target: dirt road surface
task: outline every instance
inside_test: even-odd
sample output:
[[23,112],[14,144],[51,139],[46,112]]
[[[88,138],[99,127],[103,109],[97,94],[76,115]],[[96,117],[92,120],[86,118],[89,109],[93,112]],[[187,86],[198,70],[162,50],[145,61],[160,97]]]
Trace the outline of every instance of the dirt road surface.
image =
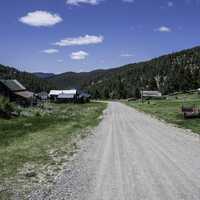
[[79,153],[75,155],[72,161],[68,163],[64,171],[57,180],[55,185],[51,191],[45,194],[35,193],[31,199],[74,200],[200,200],[200,142],[198,137],[194,134],[190,134],[183,130],[164,123],[120,103],[109,103],[108,109],[105,111],[104,118],[93,135],[86,139],[81,145]]

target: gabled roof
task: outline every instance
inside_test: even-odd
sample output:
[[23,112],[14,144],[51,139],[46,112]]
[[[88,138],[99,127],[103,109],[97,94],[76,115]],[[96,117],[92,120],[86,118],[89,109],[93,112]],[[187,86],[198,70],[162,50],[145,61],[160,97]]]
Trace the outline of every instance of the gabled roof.
[[158,91],[141,91],[141,95],[144,97],[161,97],[162,95],[162,93]]
[[74,94],[69,94],[61,93],[60,96],[59,94],[57,98],[60,99],[73,99],[74,98]]
[[8,80],[0,79],[0,82],[4,85],[10,90],[13,91],[13,92],[26,90],[26,89],[21,83],[16,80]]
[[19,92],[15,92],[16,95],[27,99],[33,98],[34,93],[33,92],[25,91],[21,91]]
[[79,98],[83,98],[82,97],[86,98],[90,98],[92,96],[90,94],[82,92],[79,96]]
[[63,94],[67,94],[76,95],[77,94],[77,90],[75,89],[71,89],[73,90],[51,90],[49,94],[49,96],[54,95],[59,96],[57,95]]

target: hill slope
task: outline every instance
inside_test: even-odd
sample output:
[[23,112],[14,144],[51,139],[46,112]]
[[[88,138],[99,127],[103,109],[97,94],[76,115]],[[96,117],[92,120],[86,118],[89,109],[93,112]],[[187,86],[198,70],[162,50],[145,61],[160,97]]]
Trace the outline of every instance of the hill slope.
[[76,87],[90,91],[94,97],[109,98],[124,98],[132,96],[138,96],[141,88],[153,90],[157,89],[165,94],[177,91],[183,91],[200,87],[200,47],[194,47],[196,48],[189,49],[150,60],[150,61],[133,64],[131,64],[118,68],[106,70],[98,70],[90,72],[80,73],[72,73],[74,72],[65,73],[48,78],[49,81],[56,85],[60,88],[67,88]]
[[32,74],[34,74],[34,75],[40,78],[46,79],[52,77],[56,75],[53,73],[46,73],[40,72],[36,72]]
[[13,68],[6,66],[0,64],[0,79],[16,79],[22,83],[26,88],[34,92],[45,91],[47,91],[54,87],[52,83],[51,83],[47,80],[42,79],[30,73],[26,72],[22,72],[14,68]]
[[189,49],[175,53],[162,56],[149,61],[126,65],[121,67],[105,70],[97,70],[90,72],[85,72],[79,73],[69,72],[57,75],[41,73],[33,74],[16,70],[16,69],[0,65],[0,78],[5,78],[16,79],[23,83],[27,88],[35,92],[59,88],[59,89],[78,88],[88,91],[96,98],[125,98],[134,96],[138,98],[140,89],[159,90],[164,94],[179,91],[184,91],[199,88],[200,86],[200,47],[194,47],[196,48]]

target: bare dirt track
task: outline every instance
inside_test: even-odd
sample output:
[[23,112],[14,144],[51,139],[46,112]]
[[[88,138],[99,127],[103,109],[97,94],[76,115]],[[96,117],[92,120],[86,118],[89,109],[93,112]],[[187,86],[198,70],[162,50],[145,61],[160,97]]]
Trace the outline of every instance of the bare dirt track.
[[68,163],[64,171],[57,179],[55,186],[49,192],[36,192],[31,195],[30,199],[75,200],[200,200],[200,142],[197,136],[190,134],[183,130],[161,122],[120,103],[109,103],[109,105],[102,121],[93,135],[88,138],[81,144],[81,148],[78,154],[74,156],[73,160]]

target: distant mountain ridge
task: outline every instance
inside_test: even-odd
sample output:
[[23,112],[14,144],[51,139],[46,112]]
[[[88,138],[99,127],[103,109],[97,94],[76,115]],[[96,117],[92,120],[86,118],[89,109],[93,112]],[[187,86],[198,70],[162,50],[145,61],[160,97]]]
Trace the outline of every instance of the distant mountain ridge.
[[173,53],[156,58],[149,61],[126,65],[121,67],[105,70],[94,70],[96,71],[77,73],[69,72],[53,76],[47,79],[59,88],[65,89],[75,87],[83,89],[89,91],[94,97],[99,98],[125,98],[134,96],[137,97],[139,96],[139,92],[142,88],[149,90],[160,90],[163,94],[167,94],[173,92],[180,91],[184,91],[200,87],[200,46],[198,46],[193,48],[184,50],[176,53]]
[[46,73],[40,72],[36,72],[32,74],[34,74],[34,75],[40,78],[46,79],[52,77],[56,75],[53,73]]
[[13,68],[11,68],[0,65],[0,77],[15,78],[22,82],[26,87],[34,89],[32,91],[55,89],[63,89],[78,88],[90,92],[94,98],[111,98],[115,99],[133,97],[139,97],[141,89],[152,90],[158,90],[165,94],[180,91],[186,91],[192,89],[200,88],[200,46],[198,46],[193,48],[184,50],[179,52],[166,55],[144,62],[125,65],[121,67],[109,69],[96,70],[89,72],[84,72],[78,73],[72,72],[68,72],[56,75],[52,73],[41,73],[41,72],[33,74],[25,72],[21,72]]
[[28,89],[34,92],[47,91],[48,91],[52,88],[53,88],[57,87],[55,86],[50,82],[49,81],[38,77],[31,73],[25,72],[20,71],[14,68],[6,66],[0,64],[0,79],[16,79],[21,83]]

